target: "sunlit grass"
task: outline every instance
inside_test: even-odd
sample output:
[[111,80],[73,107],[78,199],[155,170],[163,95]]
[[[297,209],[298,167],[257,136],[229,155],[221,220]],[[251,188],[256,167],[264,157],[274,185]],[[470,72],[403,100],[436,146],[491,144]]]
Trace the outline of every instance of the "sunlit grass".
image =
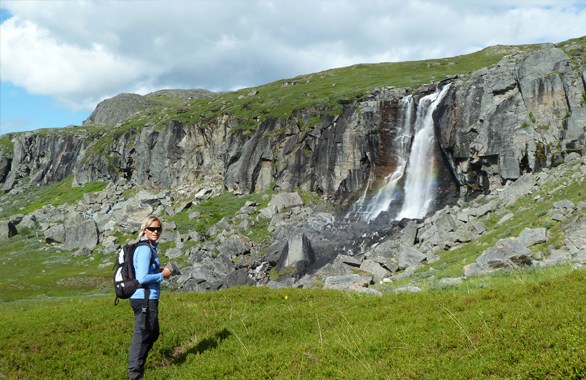
[[103,293],[110,290],[110,284],[112,273],[112,265],[99,266],[105,262],[114,262],[103,255],[97,254],[86,256],[75,256],[70,252],[63,251],[46,244],[42,239],[29,236],[18,235],[10,239],[2,241],[2,249],[0,255],[0,275],[3,279],[3,284],[0,288],[0,310],[8,304],[4,303],[23,299],[70,296],[84,294]]
[[25,192],[1,196],[9,200],[8,204],[4,202],[0,211],[0,218],[6,218],[15,214],[28,214],[46,205],[50,205],[57,206],[65,204],[73,204],[83,198],[84,194],[102,191],[107,186],[107,182],[95,182],[76,187],[72,186],[74,176],[70,176],[61,181],[43,186],[29,186]]
[[[564,275],[538,281],[514,281],[493,289],[481,289],[471,292],[428,292],[416,294],[386,295],[379,297],[317,289],[233,288],[215,293],[165,293],[160,308],[162,334],[149,359],[146,375],[152,379],[224,378],[229,379],[298,379],[417,378],[440,379],[532,378],[579,379],[586,372],[586,325],[582,314],[586,301],[582,294],[586,271],[572,271]],[[124,378],[128,345],[132,331],[132,313],[126,302],[114,308],[110,298],[73,298],[43,302],[34,307],[23,306],[2,310],[0,316],[4,328],[0,330],[0,371],[6,379],[18,378],[52,379],[56,378],[101,379]]]

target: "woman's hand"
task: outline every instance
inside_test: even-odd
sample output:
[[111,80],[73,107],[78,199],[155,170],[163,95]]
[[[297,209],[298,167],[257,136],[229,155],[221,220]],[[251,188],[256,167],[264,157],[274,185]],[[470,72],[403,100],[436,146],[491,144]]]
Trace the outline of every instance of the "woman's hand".
[[165,279],[171,278],[170,277],[172,273],[172,269],[168,267],[164,267],[161,271],[162,274]]

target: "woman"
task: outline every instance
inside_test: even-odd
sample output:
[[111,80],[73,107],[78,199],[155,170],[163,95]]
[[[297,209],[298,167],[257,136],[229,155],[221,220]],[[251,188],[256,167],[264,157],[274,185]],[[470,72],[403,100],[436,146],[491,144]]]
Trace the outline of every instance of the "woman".
[[144,242],[136,248],[133,260],[136,278],[142,286],[130,297],[130,304],[134,312],[134,331],[129,351],[128,374],[131,379],[139,379],[143,377],[146,360],[149,352],[159,335],[158,302],[160,291],[160,282],[170,277],[172,270],[167,267],[160,270],[160,262],[157,249],[159,239],[162,232],[162,223],[156,216],[149,216],[142,223],[139,235],[139,241]]

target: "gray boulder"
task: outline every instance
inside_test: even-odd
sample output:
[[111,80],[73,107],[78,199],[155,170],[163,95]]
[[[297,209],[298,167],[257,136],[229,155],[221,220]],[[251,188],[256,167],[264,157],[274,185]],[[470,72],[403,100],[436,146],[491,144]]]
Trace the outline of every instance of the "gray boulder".
[[309,239],[306,235],[303,234],[297,235],[289,239],[282,251],[281,255],[277,264],[277,268],[281,269],[289,267],[294,267],[299,275],[305,274],[305,271],[308,267],[316,262],[316,257]]
[[298,193],[295,192],[291,193],[280,193],[274,196],[269,203],[268,206],[260,211],[261,215],[266,218],[272,218],[276,214],[286,209],[298,206],[302,206],[303,202],[301,198]]
[[10,221],[0,221],[0,240],[5,239],[7,239],[17,234],[18,233],[16,228],[14,224]]
[[532,265],[531,251],[521,243],[518,238],[507,238],[499,241],[495,246],[488,249],[477,258],[476,263],[464,267],[464,275],[468,276],[489,273],[502,268],[514,268],[520,266]]
[[410,266],[414,266],[419,265],[423,261],[427,259],[427,256],[422,253],[415,248],[404,244],[400,245],[399,253],[397,259],[399,268],[404,269]]
[[508,206],[512,205],[521,197],[528,194],[532,193],[535,189],[537,184],[535,176],[531,174],[524,174],[515,181],[513,182],[508,182],[506,187],[500,195],[505,201]]
[[374,281],[378,283],[390,275],[390,271],[385,268],[379,263],[373,260],[367,259],[360,264],[360,269],[372,275]]
[[[137,197],[129,199],[126,201],[115,204],[112,208],[109,214],[113,221],[127,230],[138,232],[141,224],[144,219],[145,218],[153,213],[153,207],[140,201]],[[164,231],[166,231],[167,227],[166,225]]]
[[99,232],[96,223],[90,220],[91,221],[85,221],[81,223],[68,223],[65,228],[65,239],[63,248],[66,250],[72,250],[85,248],[92,250],[96,247],[99,242]]
[[566,234],[566,238],[564,242],[567,249],[572,255],[574,261],[582,262],[586,262],[586,218],[583,218],[575,222],[572,227],[568,230]]
[[239,256],[250,254],[253,248],[253,244],[251,240],[245,236],[239,235],[231,235],[218,246],[219,255],[227,258],[232,259]]
[[47,229],[43,231],[45,237],[45,241],[51,243],[63,243],[65,240],[65,228],[63,224],[56,224],[54,225],[50,225]]
[[238,269],[233,271],[226,276],[223,282],[223,286],[227,288],[235,286],[242,286],[247,285],[251,286],[255,284],[254,280],[248,275],[248,271],[245,269]]
[[568,200],[560,200],[562,201],[557,201],[553,204],[556,209],[560,209],[565,210],[563,209],[570,211],[574,211],[576,208],[575,204],[572,201]]
[[345,290],[360,291],[368,287],[372,280],[372,278],[363,276],[356,274],[351,274],[349,275],[326,277],[323,288],[328,289]]
[[531,229],[525,228],[527,229],[523,230],[519,236],[519,241],[522,245],[526,247],[530,247],[534,245],[542,243],[547,242],[548,238],[548,234],[546,229],[544,228]]
[[175,259],[182,256],[183,255],[183,251],[182,253],[181,249],[174,247],[176,248],[171,248],[167,249],[164,253],[167,258],[171,259]]
[[3,184],[10,171],[11,166],[11,162],[12,160],[8,153],[7,153],[2,149],[0,147],[0,184]]

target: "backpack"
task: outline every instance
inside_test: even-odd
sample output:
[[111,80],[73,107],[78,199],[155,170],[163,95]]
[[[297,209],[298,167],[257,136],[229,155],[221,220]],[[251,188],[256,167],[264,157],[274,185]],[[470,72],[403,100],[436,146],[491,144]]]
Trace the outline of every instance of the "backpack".
[[113,278],[116,297],[114,303],[115,306],[119,303],[119,299],[129,299],[141,285],[136,278],[135,270],[133,262],[134,253],[137,247],[143,245],[147,245],[151,250],[151,266],[154,262],[154,255],[149,243],[143,240],[125,245],[119,250],[116,261],[114,265],[115,272]]

